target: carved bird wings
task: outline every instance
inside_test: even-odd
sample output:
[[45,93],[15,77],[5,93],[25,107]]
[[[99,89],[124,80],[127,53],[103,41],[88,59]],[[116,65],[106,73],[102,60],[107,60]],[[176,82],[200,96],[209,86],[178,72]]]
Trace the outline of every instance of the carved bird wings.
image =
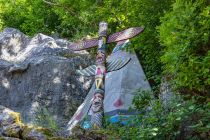
[[[107,72],[115,71],[120,69],[126,65],[131,59],[132,58],[124,58],[120,57],[122,58],[115,59],[117,60],[107,61],[106,65],[107,69]],[[86,68],[81,70],[77,70],[76,73],[83,76],[95,76],[96,66],[97,65],[92,65]]]
[[[144,28],[140,27],[131,27],[133,28],[129,28],[120,32],[118,32],[108,36],[107,39],[107,44],[115,42],[120,42],[118,41],[126,40],[132,38],[142,32],[143,32]],[[94,47],[98,45],[98,38],[94,38],[96,39],[88,39],[86,40],[73,43],[67,47],[70,49],[76,51],[87,49]]]

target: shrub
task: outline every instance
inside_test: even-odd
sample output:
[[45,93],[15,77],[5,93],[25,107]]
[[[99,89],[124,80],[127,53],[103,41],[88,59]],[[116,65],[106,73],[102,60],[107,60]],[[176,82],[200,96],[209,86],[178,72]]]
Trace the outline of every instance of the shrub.
[[160,35],[160,42],[164,47],[163,54],[160,61],[164,64],[163,70],[165,75],[171,77],[173,86],[181,92],[186,94],[197,95],[208,96],[210,81],[209,69],[210,55],[210,7],[208,4],[207,0],[198,0],[194,1],[190,0],[183,1],[181,0],[177,0],[173,5],[173,10],[165,14],[165,16],[161,18],[161,24],[158,28]]
[[5,0],[0,0],[1,15],[0,18],[0,30],[2,30],[4,26],[5,27],[11,27],[16,28],[20,30],[28,35],[33,35],[41,32],[47,34],[51,34],[51,33],[56,31],[57,26],[60,24],[60,20],[58,19],[58,15],[55,14],[50,6],[46,4],[41,0],[32,1],[30,0],[11,0],[3,1]]
[[47,109],[48,108],[43,107],[45,108],[42,108],[38,109],[35,115],[35,122],[33,122],[37,125],[44,127],[49,128],[56,131],[57,129],[58,131],[58,126],[56,121],[51,114]]
[[[185,102],[182,97],[178,95],[173,95],[166,105],[163,105],[161,100],[157,99],[153,99],[149,101],[149,104],[143,104],[141,105],[137,104],[136,108],[143,113],[133,118],[131,123],[125,126],[115,124],[111,124],[107,127],[107,131],[114,136],[119,136],[123,139],[128,140],[126,139],[131,139],[135,140],[139,139],[144,140],[166,140],[185,139],[189,139],[189,140],[193,139],[197,140],[198,139],[206,139],[210,136],[209,132],[210,128],[210,103],[198,104],[196,99],[192,99]],[[144,102],[146,98],[139,98],[134,102]],[[145,113],[145,107],[149,108]]]

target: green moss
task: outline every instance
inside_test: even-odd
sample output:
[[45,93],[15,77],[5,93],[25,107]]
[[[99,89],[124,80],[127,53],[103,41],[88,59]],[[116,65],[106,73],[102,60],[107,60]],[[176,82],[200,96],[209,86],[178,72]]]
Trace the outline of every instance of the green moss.
[[73,129],[73,131],[72,131],[74,135],[71,137],[69,138],[76,139],[119,139],[119,137],[115,136],[111,136],[110,133],[107,133],[109,132],[103,129],[97,129],[89,130],[85,130],[79,126],[75,126]]
[[25,126],[22,133],[22,136],[25,140],[27,136],[29,134],[32,129],[33,128],[29,128],[28,126]]
[[37,126],[29,125],[31,126],[26,126],[23,128],[22,137],[26,139],[27,139],[29,133],[33,130],[34,130],[41,133],[42,134],[47,138],[53,137],[54,135],[53,131],[52,131],[49,129]]
[[53,133],[55,133],[51,130],[47,128],[40,127],[36,128],[35,126],[35,130],[36,130],[41,133],[49,137],[55,136],[54,135]]
[[76,140],[73,138],[67,138],[57,137],[53,137],[48,139],[49,140]]
[[20,134],[22,130],[23,126],[22,124],[11,124],[13,125],[9,125],[6,129],[4,133],[6,134],[6,136],[18,138],[20,138]]
[[15,123],[20,124],[21,124],[20,113],[14,112],[9,112],[9,116],[10,115],[15,119]]
[[68,58],[72,58],[78,56],[78,54],[72,53],[61,53],[58,55]]

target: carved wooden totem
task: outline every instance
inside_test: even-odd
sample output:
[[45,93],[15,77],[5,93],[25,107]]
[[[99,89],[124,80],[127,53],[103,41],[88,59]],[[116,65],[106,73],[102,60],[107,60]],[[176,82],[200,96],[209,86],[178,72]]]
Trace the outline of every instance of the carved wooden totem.
[[99,38],[95,39],[91,39],[79,42],[74,43],[69,46],[70,49],[75,50],[81,50],[90,48],[94,47],[98,45],[96,60],[96,65],[93,65],[86,68],[82,70],[77,70],[77,73],[84,76],[95,76],[95,87],[94,96],[92,102],[91,108],[90,108],[92,112],[91,119],[91,126],[94,128],[98,128],[102,127],[103,109],[103,103],[105,92],[105,74],[108,72],[118,70],[126,65],[130,60],[130,58],[120,58],[116,60],[112,61],[106,61],[106,50],[107,44],[114,42],[118,42],[132,38],[137,35],[143,31],[143,28],[139,27],[130,28],[120,32],[115,33],[109,36],[107,36],[108,23],[102,22],[99,25]]
[[106,46],[107,28],[108,28],[107,23],[103,22],[102,21],[99,25],[99,37],[97,54],[96,59],[95,79],[95,91],[93,100],[91,108],[93,113],[93,114],[91,117],[91,125],[94,127],[102,127],[103,109],[103,102],[105,90],[105,82],[106,66]]

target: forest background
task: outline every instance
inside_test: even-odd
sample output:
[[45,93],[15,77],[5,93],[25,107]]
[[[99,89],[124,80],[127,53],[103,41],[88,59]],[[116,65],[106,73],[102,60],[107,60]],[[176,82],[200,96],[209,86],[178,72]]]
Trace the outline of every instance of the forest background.
[[[119,135],[125,138],[129,138],[154,139],[158,138],[167,139],[173,139],[182,137],[188,139],[204,139],[209,136],[210,124],[210,111],[210,49],[210,0],[0,0],[0,31],[7,27],[11,27],[16,28],[30,36],[34,36],[34,34],[41,33],[54,37],[63,38],[73,41],[83,38],[97,37],[98,25],[100,21],[104,21],[108,22],[109,28],[109,33],[113,33],[129,27],[141,26],[146,30],[139,36],[132,40],[132,46],[137,54],[153,90],[151,94],[140,90],[134,101],[136,108],[141,111],[152,106],[152,109],[139,117],[136,121],[145,123],[140,126],[130,127],[121,127],[109,126],[115,130],[113,135]],[[160,91],[160,85],[164,78],[170,85],[171,89],[176,95],[172,101],[166,106],[161,105],[159,97]]]

